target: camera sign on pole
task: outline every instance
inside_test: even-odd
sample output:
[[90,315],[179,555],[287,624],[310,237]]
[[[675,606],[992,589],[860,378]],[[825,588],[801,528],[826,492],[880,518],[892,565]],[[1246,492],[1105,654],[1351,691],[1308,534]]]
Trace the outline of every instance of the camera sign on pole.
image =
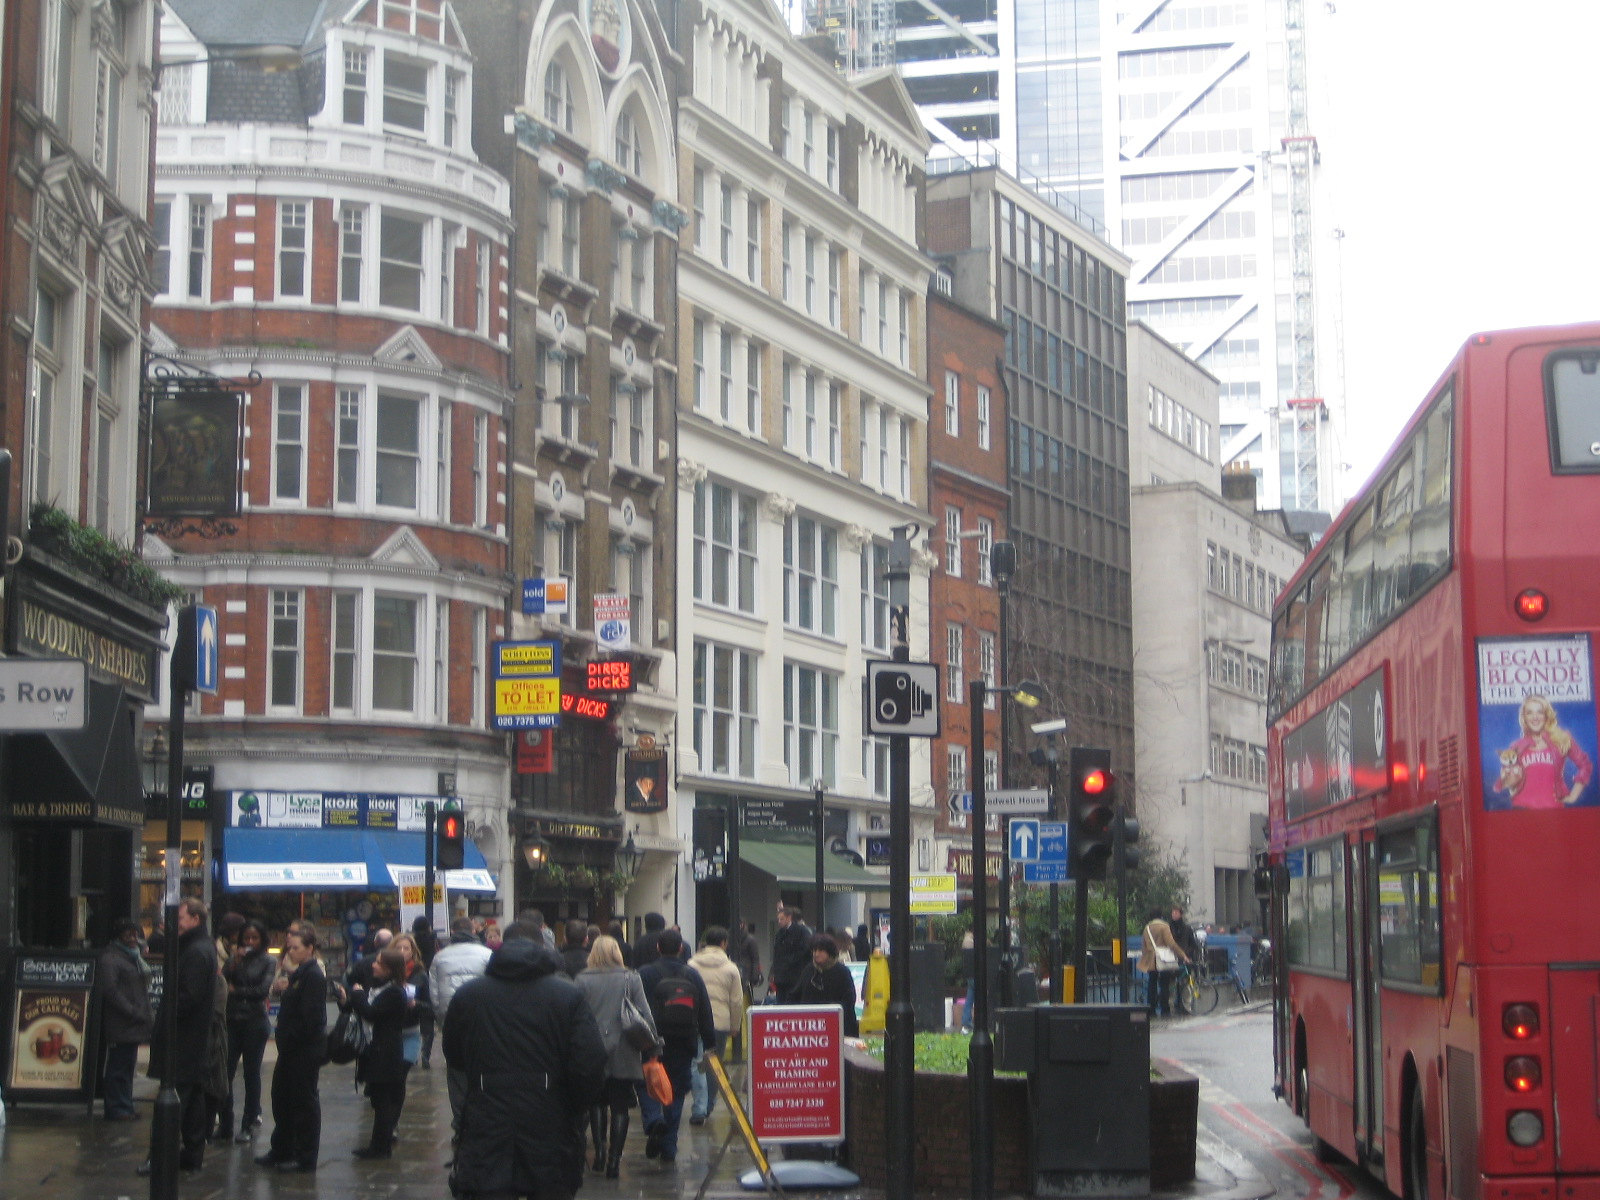
[[935,738],[940,736],[939,669],[938,664],[886,661],[868,662],[868,727],[871,734]]

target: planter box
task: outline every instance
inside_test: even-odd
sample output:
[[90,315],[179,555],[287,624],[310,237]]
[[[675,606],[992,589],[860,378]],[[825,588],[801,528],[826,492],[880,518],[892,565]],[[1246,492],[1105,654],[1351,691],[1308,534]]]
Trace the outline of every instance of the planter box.
[[1150,1160],[1152,1188],[1158,1189],[1194,1180],[1195,1172],[1199,1085],[1198,1079],[1167,1059],[1152,1059],[1152,1075],[1150,1091]]
[[[969,1096],[967,1076],[918,1071],[914,1080],[915,1167],[917,1192],[940,1192],[966,1195],[970,1188]],[[1158,1189],[1194,1179],[1199,1087],[1198,1079],[1166,1060],[1154,1060],[1150,1092],[1151,1186]],[[845,1050],[848,1164],[869,1187],[886,1186],[886,1078],[882,1062],[861,1051]],[[995,1187],[997,1193],[1030,1194],[1031,1119],[1025,1077],[996,1077],[993,1107]]]

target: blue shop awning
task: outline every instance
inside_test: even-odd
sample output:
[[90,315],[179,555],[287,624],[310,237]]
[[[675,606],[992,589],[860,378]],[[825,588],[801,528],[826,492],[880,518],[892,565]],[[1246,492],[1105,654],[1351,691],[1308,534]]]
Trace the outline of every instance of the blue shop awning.
[[[421,833],[370,830],[365,832],[370,848],[368,863],[372,888],[398,887],[392,868],[421,868],[425,867],[426,835]],[[453,892],[493,893],[497,889],[481,851],[468,839],[464,839],[464,869],[445,872],[445,887]]]
[[[278,890],[299,891],[325,889],[390,890],[399,887],[393,868],[424,868],[426,841],[425,834],[362,830],[228,828],[224,835],[225,881],[230,890]],[[459,892],[493,893],[497,888],[480,851],[469,840],[465,846],[465,869],[445,872],[446,889]]]
[[[224,835],[225,882],[230,890],[262,890],[367,889],[369,885],[369,858],[362,830],[278,830],[255,828],[227,828]],[[387,877],[381,883],[388,886]]]

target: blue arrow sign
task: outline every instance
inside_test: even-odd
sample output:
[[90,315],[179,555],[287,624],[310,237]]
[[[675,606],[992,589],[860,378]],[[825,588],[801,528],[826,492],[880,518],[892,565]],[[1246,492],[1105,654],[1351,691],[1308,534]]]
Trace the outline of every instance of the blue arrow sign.
[[219,668],[219,644],[216,607],[197,605],[193,609],[195,622],[194,641],[196,657],[194,667],[195,690],[210,694],[217,693]]
[[1015,862],[1026,863],[1039,861],[1040,821],[1029,818],[1013,818],[1009,823],[1010,858]]

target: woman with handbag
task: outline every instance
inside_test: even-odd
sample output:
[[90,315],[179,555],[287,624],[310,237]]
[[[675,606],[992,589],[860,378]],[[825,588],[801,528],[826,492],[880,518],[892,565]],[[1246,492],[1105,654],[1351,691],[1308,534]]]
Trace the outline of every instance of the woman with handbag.
[[603,1105],[590,1110],[589,1120],[595,1151],[592,1169],[610,1179],[619,1178],[619,1166],[630,1123],[630,1112],[636,1105],[635,1083],[643,1080],[642,1054],[655,1055],[659,1040],[639,974],[624,965],[618,943],[611,935],[595,938],[586,967],[574,980],[593,1014],[609,1058]]
[[1143,932],[1139,969],[1146,974],[1148,999],[1151,1016],[1171,1016],[1171,985],[1182,965],[1190,962],[1189,958],[1178,945],[1167,922],[1161,918],[1160,910],[1152,911]]
[[430,1069],[434,1033],[432,1015],[430,977],[420,944],[412,934],[401,934],[393,939],[392,948],[400,951],[407,964],[403,981],[415,989],[414,1004],[408,1012],[403,1029],[403,1054],[409,1065],[421,1065],[423,1069]]
[[403,954],[391,947],[379,952],[372,969],[375,986],[370,995],[358,984],[349,990],[349,1005],[356,1015],[371,1025],[370,1043],[358,1061],[357,1082],[365,1085],[374,1111],[373,1125],[369,1145],[353,1151],[357,1159],[389,1159],[392,1155],[396,1129],[404,1104],[409,1065],[403,1054],[403,1028],[412,1006],[414,994],[405,982],[405,960]]

